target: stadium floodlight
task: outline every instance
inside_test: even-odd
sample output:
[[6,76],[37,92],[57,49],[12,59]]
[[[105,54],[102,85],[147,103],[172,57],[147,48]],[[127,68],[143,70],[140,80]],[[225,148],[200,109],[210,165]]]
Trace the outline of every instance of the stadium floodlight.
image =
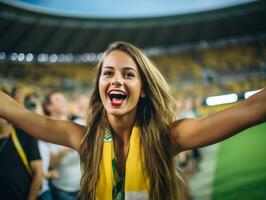
[[57,54],[52,54],[49,56],[49,60],[51,63],[55,63],[58,59],[58,58]]
[[237,102],[238,99],[238,95],[236,93],[232,93],[232,94],[221,95],[217,96],[211,96],[206,98],[206,105],[211,106],[224,104]]
[[18,61],[22,61],[26,58],[25,57],[24,53],[19,53],[18,56]]
[[58,56],[58,62],[64,62],[64,54],[60,53]]
[[6,53],[4,52],[0,52],[0,60],[4,60],[6,57]]
[[10,57],[11,60],[13,61],[17,60],[18,56],[17,53],[12,53]]
[[260,90],[257,90],[245,92],[244,97],[246,99],[253,95],[262,90],[263,89],[258,89]]
[[88,53],[87,55],[89,63],[90,62],[92,62],[96,61],[97,57],[98,56],[94,53]]
[[31,62],[34,58],[33,54],[32,53],[28,53],[26,56],[26,60],[27,62]]
[[42,53],[38,55],[37,60],[40,62],[47,62],[49,59],[49,55],[44,53]]
[[74,55],[71,53],[69,53],[65,55],[65,61],[70,63],[71,62],[74,60]]
[[97,56],[97,60],[95,61],[99,61],[102,57],[103,55],[103,53],[98,53]]

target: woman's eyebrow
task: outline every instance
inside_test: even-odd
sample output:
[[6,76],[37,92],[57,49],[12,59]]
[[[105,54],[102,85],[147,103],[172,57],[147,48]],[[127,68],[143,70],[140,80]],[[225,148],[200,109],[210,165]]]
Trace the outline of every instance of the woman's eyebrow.
[[124,67],[123,70],[132,70],[136,72],[137,72],[136,69],[135,69],[131,67]]
[[103,68],[115,69],[113,68],[115,67],[109,66],[103,66]]

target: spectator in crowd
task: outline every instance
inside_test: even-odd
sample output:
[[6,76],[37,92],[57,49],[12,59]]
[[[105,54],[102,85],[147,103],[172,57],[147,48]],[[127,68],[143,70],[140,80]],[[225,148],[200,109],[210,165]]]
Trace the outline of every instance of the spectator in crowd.
[[[80,184],[81,172],[80,165],[79,156],[77,152],[69,148],[59,145],[53,144],[49,144],[52,152],[51,162],[50,164],[51,168],[57,171],[59,176],[55,179],[51,179],[51,186],[52,192],[54,199],[59,200],[74,200],[78,198],[78,194],[80,189]],[[63,94],[57,91],[53,91],[47,95],[44,99],[43,106],[44,111],[46,115],[54,119],[63,120],[67,120],[68,118],[67,114],[68,108],[67,102]]]
[[[51,149],[50,144],[42,140],[38,140],[38,145],[42,160],[42,166],[44,175],[42,183],[42,187],[39,192],[39,196],[38,199],[41,200],[53,200],[52,194],[49,185],[49,180],[56,178],[58,178],[58,174],[56,170],[50,170],[50,162],[52,153]],[[38,94],[34,93],[30,93],[25,96],[24,103],[25,107],[30,110],[36,113],[37,114],[44,115],[41,103],[41,100]]]
[[1,162],[0,169],[0,199],[25,200],[25,199],[32,200],[37,200],[39,188],[40,190],[43,175],[42,170],[42,164],[41,159],[38,148],[36,139],[17,128],[12,126],[12,124],[0,117],[0,158]]
[[[178,118],[182,119],[187,118],[195,118],[199,117],[197,111],[197,107],[199,106],[201,99],[199,98],[189,97],[184,100],[183,106],[179,115]],[[190,174],[188,176],[193,174],[199,170],[199,162],[201,159],[201,152],[199,148],[196,148],[189,151],[185,152],[187,154],[186,157],[187,158],[186,161],[187,165],[186,166],[186,173]]]
[[71,113],[70,120],[71,120],[82,125],[86,125],[87,112],[88,112],[89,99],[86,95],[82,94],[78,94],[75,96],[75,100],[72,102],[71,106],[70,115]]

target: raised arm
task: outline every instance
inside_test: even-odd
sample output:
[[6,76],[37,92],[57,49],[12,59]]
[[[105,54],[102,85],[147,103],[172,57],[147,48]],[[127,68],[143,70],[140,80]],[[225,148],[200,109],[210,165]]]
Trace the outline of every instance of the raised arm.
[[264,122],[266,119],[266,89],[264,89],[252,97],[245,100],[239,104],[233,107],[214,114],[208,117],[196,119],[187,119],[179,120],[173,123],[173,135],[175,139],[175,144],[179,152],[185,150],[209,145],[223,140],[247,128],[260,123]]
[[26,109],[20,105],[15,102],[12,98],[0,91],[0,117],[4,118],[33,136],[37,138],[45,141],[54,143],[70,147],[78,150],[82,137],[86,130],[86,127],[82,126],[70,121],[54,120],[48,117],[38,115]]

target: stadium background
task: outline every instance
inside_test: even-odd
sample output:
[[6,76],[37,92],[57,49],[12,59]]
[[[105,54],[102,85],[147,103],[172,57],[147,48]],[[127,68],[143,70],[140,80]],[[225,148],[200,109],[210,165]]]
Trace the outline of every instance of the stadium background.
[[[163,1],[142,1],[114,2],[106,0],[88,2],[81,0],[75,2],[75,6],[66,1],[59,0],[53,3],[54,1],[0,0],[0,83],[1,87],[21,86],[25,93],[35,91],[44,93],[53,89],[64,90],[69,97],[74,93],[79,92],[89,94],[94,78],[95,65],[102,52],[110,42],[119,40],[128,41],[143,49],[154,61],[169,83],[176,99],[183,101],[188,97],[205,99],[210,96],[232,93],[237,93],[241,101],[244,92],[259,89],[266,86],[266,1],[239,0],[215,1]],[[203,149],[203,160],[200,164],[200,172],[193,176],[190,183],[191,192],[196,199],[266,199],[266,125],[263,124],[247,130],[248,133],[238,135],[224,142]],[[209,107],[203,103],[198,109],[199,115],[204,116],[225,108],[232,104]]]

